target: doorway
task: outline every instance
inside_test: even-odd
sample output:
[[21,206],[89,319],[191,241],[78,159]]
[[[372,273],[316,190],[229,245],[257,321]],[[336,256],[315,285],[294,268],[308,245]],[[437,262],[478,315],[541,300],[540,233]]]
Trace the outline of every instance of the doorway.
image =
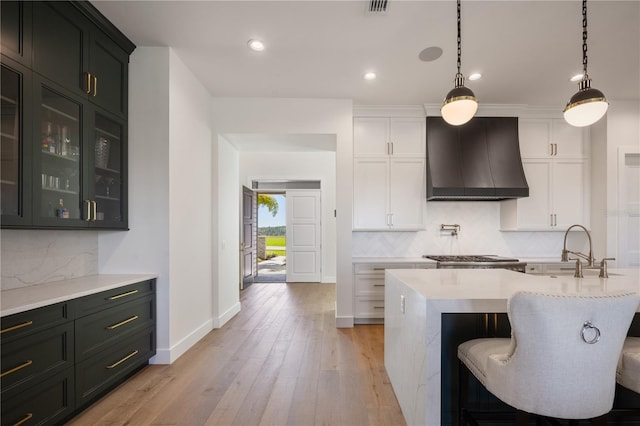
[[618,256],[617,266],[623,268],[636,268],[640,267],[640,150],[634,147],[619,147],[618,172],[619,174],[618,179],[619,189],[618,200],[619,204],[618,209],[620,213],[618,227],[619,232],[618,241]]
[[261,192],[256,190],[256,196],[258,208],[257,223],[257,274],[253,281],[257,283],[279,283],[286,282],[286,274],[287,254],[286,249],[287,219],[286,214],[287,210],[286,193],[277,191]]

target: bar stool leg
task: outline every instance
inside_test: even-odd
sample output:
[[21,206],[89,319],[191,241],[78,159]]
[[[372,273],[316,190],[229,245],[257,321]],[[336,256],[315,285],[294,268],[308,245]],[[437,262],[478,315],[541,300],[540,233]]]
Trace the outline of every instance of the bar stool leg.
[[468,400],[468,392],[469,372],[466,366],[462,361],[458,360],[458,426],[466,426],[467,423],[464,411],[464,406]]

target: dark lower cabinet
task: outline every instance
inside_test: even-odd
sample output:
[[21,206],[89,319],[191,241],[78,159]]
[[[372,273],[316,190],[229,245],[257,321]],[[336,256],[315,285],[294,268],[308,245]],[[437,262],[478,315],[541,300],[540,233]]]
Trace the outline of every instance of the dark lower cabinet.
[[37,385],[29,388],[23,392],[5,399],[4,394],[2,399],[1,422],[2,426],[9,425],[31,425],[58,424],[71,415],[75,411],[74,376],[74,368],[69,368],[44,380]]
[[30,424],[58,424],[85,408],[135,371],[145,366],[156,351],[156,308],[155,279],[140,282],[64,302],[1,318],[0,344],[2,344],[0,386],[2,405],[1,425]]

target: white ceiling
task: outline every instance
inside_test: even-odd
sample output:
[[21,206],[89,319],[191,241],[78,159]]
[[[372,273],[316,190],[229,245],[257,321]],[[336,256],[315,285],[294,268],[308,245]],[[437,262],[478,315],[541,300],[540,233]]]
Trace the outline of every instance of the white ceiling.
[[[456,5],[454,1],[412,1],[390,0],[387,14],[375,16],[365,13],[367,1],[269,1],[94,1],[95,6],[138,46],[170,46],[215,97],[272,97],[349,98],[357,105],[408,105],[439,104],[453,85],[456,62]],[[482,104],[517,104],[562,107],[577,89],[577,84],[567,82],[568,77],[581,71],[581,1],[487,1],[469,0],[462,3],[462,71],[466,76],[477,70],[483,74],[482,80],[467,83]],[[640,1],[589,1],[589,73],[593,80],[592,86],[603,91],[610,100],[640,100]],[[439,45],[445,52],[435,62],[422,62],[418,56],[423,48]],[[268,48],[259,54],[248,50],[246,42],[251,38],[261,38]],[[364,81],[362,76],[366,70],[375,70],[379,76],[375,82]]]

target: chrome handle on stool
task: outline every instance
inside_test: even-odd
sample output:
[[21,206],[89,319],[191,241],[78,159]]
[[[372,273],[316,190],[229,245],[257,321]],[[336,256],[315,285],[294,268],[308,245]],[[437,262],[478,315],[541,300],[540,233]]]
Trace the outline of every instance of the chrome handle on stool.
[[[583,325],[581,332],[581,337],[584,342],[588,344],[594,344],[598,342],[600,338],[600,331],[597,327],[593,326],[591,322],[590,321],[586,321]],[[595,330],[595,336],[592,338],[588,340],[585,336],[585,331],[587,331],[588,330]]]

